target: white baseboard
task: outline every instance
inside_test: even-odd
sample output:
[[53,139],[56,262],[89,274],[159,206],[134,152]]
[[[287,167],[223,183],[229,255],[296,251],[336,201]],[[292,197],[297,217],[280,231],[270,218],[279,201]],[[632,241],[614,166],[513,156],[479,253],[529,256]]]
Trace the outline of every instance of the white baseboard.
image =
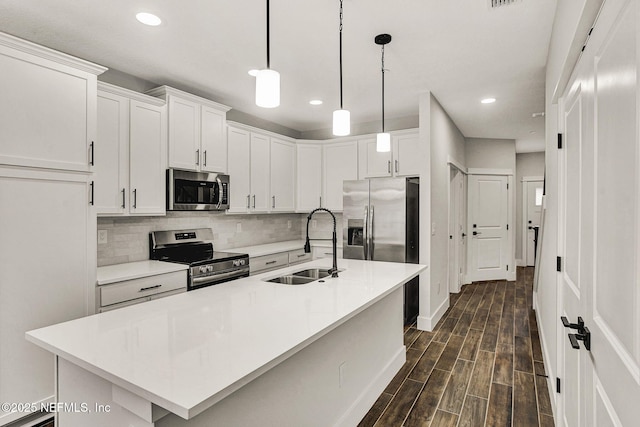
[[[538,333],[543,354],[545,371],[547,378],[547,384],[555,425],[560,425],[558,418],[557,399],[559,395],[556,393],[555,386],[555,379],[557,375],[553,370],[550,364],[551,356],[548,351],[547,340],[543,328],[538,309],[535,313],[538,326]],[[539,304],[537,298],[537,291],[533,297],[533,303],[537,308]]]
[[518,267],[522,267],[526,266],[526,264],[525,260],[521,259],[516,259],[516,266]]
[[442,317],[446,311],[449,307],[449,298],[447,297],[438,308],[430,317],[424,316],[418,316],[417,321],[417,329],[425,331],[432,331],[436,324]]

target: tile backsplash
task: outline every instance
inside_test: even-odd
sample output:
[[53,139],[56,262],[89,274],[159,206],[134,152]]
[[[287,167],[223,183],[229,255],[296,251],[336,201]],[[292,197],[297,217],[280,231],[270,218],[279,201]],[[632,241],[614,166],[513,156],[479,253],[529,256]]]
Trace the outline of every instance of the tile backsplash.
[[[150,231],[212,227],[214,235],[214,248],[218,250],[226,250],[235,248],[283,241],[304,239],[306,230],[306,214],[228,215],[222,212],[167,212],[167,216],[157,217],[120,217],[98,218],[97,229],[107,231],[107,243],[97,245],[97,258],[98,266],[145,260],[149,259],[149,235]],[[330,238],[333,225],[330,215],[320,212],[312,217],[317,221],[315,230],[310,226],[310,238]],[[342,215],[337,213],[338,240],[342,239]],[[291,220],[291,228],[287,227]],[[241,231],[237,231],[239,223]]]

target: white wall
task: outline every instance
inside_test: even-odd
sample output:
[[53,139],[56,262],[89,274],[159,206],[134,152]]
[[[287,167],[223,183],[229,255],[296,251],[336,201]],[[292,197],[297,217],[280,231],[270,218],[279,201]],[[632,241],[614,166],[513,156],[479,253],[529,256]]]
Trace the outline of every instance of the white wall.
[[537,176],[544,177],[545,159],[545,152],[539,152],[537,153],[522,153],[516,154],[516,183],[515,187],[516,193],[516,241],[515,254],[516,260],[523,260],[522,244],[523,240],[523,223],[526,212],[523,208],[523,187],[522,178],[525,177]]
[[[430,219],[425,215],[421,216],[421,235],[430,240],[430,254],[429,263],[430,267],[428,295],[421,294],[420,300],[421,308],[418,326],[421,329],[432,329],[449,305],[448,280],[448,198],[449,172],[448,159],[453,158],[458,164],[465,165],[465,138],[437,100],[432,94],[422,94],[421,99],[421,120],[420,125],[421,137],[428,138],[430,150],[430,160],[427,164],[430,169],[430,201],[424,200],[421,193],[421,212],[430,211]],[[426,185],[421,174],[421,190]],[[428,125],[423,130],[423,121],[428,121]],[[421,259],[423,252],[423,243],[421,239]],[[424,290],[421,275],[421,292]],[[428,308],[428,313],[422,307]]]

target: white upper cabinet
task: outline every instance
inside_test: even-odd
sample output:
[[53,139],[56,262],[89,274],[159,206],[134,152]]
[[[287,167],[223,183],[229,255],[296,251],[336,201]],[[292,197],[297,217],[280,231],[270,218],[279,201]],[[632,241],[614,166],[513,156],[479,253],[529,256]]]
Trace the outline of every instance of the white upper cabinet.
[[296,157],[296,151],[294,143],[281,140],[275,138],[271,138],[270,145],[270,175],[271,211],[280,211],[291,212],[295,210],[295,193],[296,169],[295,165]]
[[294,142],[273,136],[248,126],[234,123],[227,128],[228,143],[228,167],[230,179],[230,204],[229,213],[293,212],[295,208],[295,194],[296,148]]
[[358,179],[358,145],[357,141],[344,142],[327,144],[323,146],[323,187],[324,191],[323,202],[323,207],[335,211],[343,211],[343,181],[348,180],[354,180]]
[[0,80],[0,93],[3,100],[0,104],[0,163],[5,164],[80,171],[90,171],[92,141],[95,141],[96,87],[97,75],[103,73],[106,68],[63,54],[0,32],[0,68],[2,76]]
[[227,130],[228,146],[228,173],[230,178],[229,191],[229,213],[244,213],[249,212],[251,206],[250,165],[250,153],[251,135],[249,131],[229,126]]
[[358,140],[359,162],[358,160],[360,173],[359,177],[362,179],[376,177],[387,177],[392,176],[392,155],[391,151],[387,152],[377,152],[376,141],[376,137]]
[[419,134],[417,130],[412,131],[392,134],[392,142],[394,161],[393,170],[395,176],[419,176],[420,172],[420,159],[419,138]]
[[268,212],[271,206],[269,198],[269,174],[270,170],[269,166],[270,162],[269,152],[270,154],[269,137],[252,132],[250,142],[250,173],[251,193],[252,197],[251,204],[251,210],[254,212]]
[[322,206],[322,145],[318,144],[297,143],[296,148],[296,165],[297,171],[296,175],[297,181],[296,196],[296,211],[307,213],[314,209]]
[[97,213],[104,216],[115,215],[164,215],[166,203],[166,119],[164,101],[104,83],[100,83],[98,95],[98,132],[95,148],[95,204]]
[[359,179],[380,177],[403,176],[419,176],[419,135],[417,130],[405,131],[391,132],[392,143],[390,152],[377,152],[376,147],[376,137],[358,140],[358,153]]
[[226,113],[230,108],[221,104],[166,86],[162,86],[146,92],[147,94],[165,99],[168,106],[168,144],[169,148],[168,161],[169,167],[187,170],[227,173],[226,125]]

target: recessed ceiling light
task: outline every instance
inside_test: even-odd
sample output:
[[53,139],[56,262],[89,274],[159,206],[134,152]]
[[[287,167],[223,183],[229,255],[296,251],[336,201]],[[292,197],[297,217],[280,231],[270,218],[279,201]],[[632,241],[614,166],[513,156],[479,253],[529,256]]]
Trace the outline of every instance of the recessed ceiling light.
[[314,99],[315,100],[311,100],[308,102],[312,105],[319,105],[323,104],[323,101],[322,100]]
[[481,103],[486,104],[494,103],[497,100],[494,98],[486,98],[481,100]]
[[140,22],[146,25],[152,26],[156,26],[160,25],[162,21],[161,20],[158,16],[154,15],[155,14],[141,12],[141,13],[136,14],[136,19]]
[[252,69],[248,71],[248,74],[253,77],[256,77],[258,74],[259,70],[255,69]]

